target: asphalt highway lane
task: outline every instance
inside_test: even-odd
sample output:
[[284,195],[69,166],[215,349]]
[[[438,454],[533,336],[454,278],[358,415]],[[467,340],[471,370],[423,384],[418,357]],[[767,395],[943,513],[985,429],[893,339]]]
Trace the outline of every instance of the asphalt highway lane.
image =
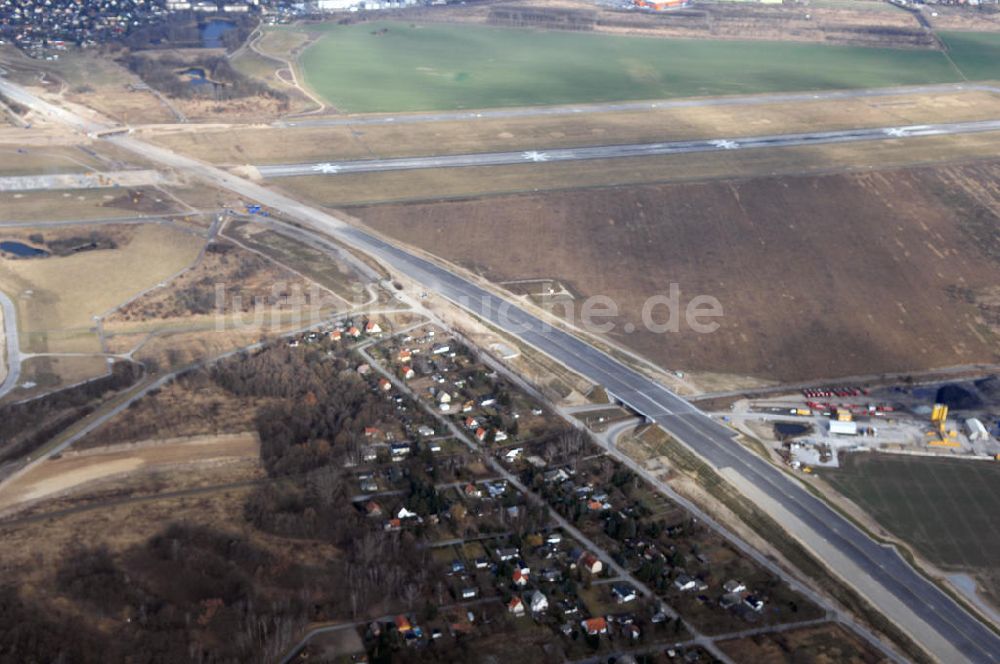
[[[609,393],[657,423],[719,469],[732,469],[794,515],[806,528],[840,552],[924,621],[955,649],[950,658],[932,646],[942,661],[996,662],[1000,656],[1000,637],[911,567],[892,547],[881,546],[826,504],[765,461],[733,440],[734,433],[661,385],[612,358],[601,351],[437,265],[395,247],[357,228],[342,230],[346,240],[375,255],[416,280],[558,360],[571,369],[603,385]],[[927,643],[927,635],[913,635],[919,641]]]

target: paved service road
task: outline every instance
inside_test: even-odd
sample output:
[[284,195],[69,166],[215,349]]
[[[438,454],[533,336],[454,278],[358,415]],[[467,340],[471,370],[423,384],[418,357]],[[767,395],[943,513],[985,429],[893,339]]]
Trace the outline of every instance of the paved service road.
[[833,101],[847,99],[978,91],[1000,92],[1000,87],[978,84],[943,84],[933,85],[809,92],[766,94],[687,99],[659,100],[489,109],[477,111],[453,111],[409,113],[397,115],[370,115],[315,117],[277,121],[271,125],[280,128],[297,127],[402,124],[415,124],[433,122],[464,121],[604,113],[715,106],[753,106],[802,102]]
[[[628,367],[580,339],[556,328],[445,268],[388,243],[321,210],[200,161],[171,152],[165,148],[120,135],[104,139],[163,166],[172,167],[260,203],[381,260],[391,268],[477,314],[585,376],[605,386],[609,392],[653,420],[709,462],[822,558],[829,567],[942,662],[1000,662],[1000,637],[905,562],[893,548],[881,546],[783,472],[733,440],[733,433],[658,383]],[[0,89],[27,106],[45,106],[22,88],[0,79]]]
[[775,135],[652,143],[530,150],[524,151],[358,160],[351,161],[255,166],[262,176],[270,178],[310,175],[330,175],[438,168],[451,168],[635,157],[639,157],[749,149],[774,148],[896,139],[915,137],[1000,131],[1000,120],[871,128]]
[[0,397],[4,396],[18,384],[21,368],[21,361],[18,332],[16,320],[16,310],[13,303],[6,294],[0,292],[0,310],[2,310],[3,330],[3,338],[6,344],[6,354],[0,353],[0,359],[6,359],[6,372],[3,380],[0,384]]

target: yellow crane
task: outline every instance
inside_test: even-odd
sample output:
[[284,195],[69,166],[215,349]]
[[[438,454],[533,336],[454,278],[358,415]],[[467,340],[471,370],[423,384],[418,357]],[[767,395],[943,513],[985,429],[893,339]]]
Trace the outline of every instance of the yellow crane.
[[927,433],[934,438],[928,445],[946,447],[959,447],[960,445],[957,440],[957,431],[947,431],[947,419],[949,408],[946,404],[935,403],[933,407],[931,415],[931,423],[935,428]]

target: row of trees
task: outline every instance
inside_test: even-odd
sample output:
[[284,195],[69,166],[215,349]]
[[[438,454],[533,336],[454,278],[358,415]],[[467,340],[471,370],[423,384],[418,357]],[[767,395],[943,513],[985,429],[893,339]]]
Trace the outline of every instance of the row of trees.
[[131,362],[120,361],[113,364],[110,375],[28,401],[0,407],[0,465],[24,457],[49,440],[56,434],[92,411],[104,396],[132,385],[140,378],[142,370],[141,366]]

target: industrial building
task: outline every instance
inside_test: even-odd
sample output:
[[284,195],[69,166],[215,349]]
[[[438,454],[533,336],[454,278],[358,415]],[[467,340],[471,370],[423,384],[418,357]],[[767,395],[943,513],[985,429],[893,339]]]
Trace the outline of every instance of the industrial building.
[[987,441],[990,437],[988,431],[982,422],[976,418],[969,418],[964,421],[966,432],[970,441]]

